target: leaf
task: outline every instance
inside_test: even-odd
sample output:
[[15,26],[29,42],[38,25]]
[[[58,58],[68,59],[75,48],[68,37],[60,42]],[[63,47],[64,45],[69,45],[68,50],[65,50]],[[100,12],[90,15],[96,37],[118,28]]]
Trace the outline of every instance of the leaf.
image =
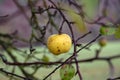
[[60,74],[61,80],[70,80],[74,77],[75,73],[75,68],[71,65],[66,64],[64,65],[60,68]]
[[99,34],[106,35],[111,35],[115,34],[116,28],[112,27],[109,27],[103,26],[101,27],[99,32],[101,33]]
[[96,14],[98,10],[97,7],[99,4],[99,0],[91,0],[93,1],[89,0],[79,0],[82,5],[83,3],[83,9],[86,15],[90,18],[91,18],[95,17],[95,13]]
[[49,57],[45,55],[43,55],[42,60],[44,62],[49,62]]
[[78,29],[79,30],[82,32],[86,32],[86,27],[82,17],[73,10],[75,9],[73,9],[69,6],[63,6],[65,7],[61,7],[64,8],[66,10],[68,17],[72,20],[70,21],[74,22],[74,24]]
[[120,25],[116,30],[115,34],[115,38],[120,38]]

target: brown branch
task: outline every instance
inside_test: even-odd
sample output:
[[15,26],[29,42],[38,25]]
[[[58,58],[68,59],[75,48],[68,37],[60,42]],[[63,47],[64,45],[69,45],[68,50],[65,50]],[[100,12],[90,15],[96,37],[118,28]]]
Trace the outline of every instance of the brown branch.
[[89,32],[85,34],[78,38],[77,38],[76,42],[77,42],[81,39],[87,36],[87,35],[92,33],[90,30]]
[[103,35],[100,34],[92,40],[87,44],[78,50],[77,51],[76,53],[78,53],[89,45],[96,41],[96,40]]
[[78,75],[80,80],[83,80],[80,70],[79,64],[77,58],[75,57],[74,61],[75,59],[75,61],[77,72],[76,72]]
[[[58,61],[54,62],[39,62],[41,61],[37,62],[28,62],[24,63],[20,62],[8,62],[5,57],[4,58],[2,54],[0,54],[0,56],[3,61],[6,65],[17,66],[23,66],[36,65],[55,65],[64,63],[65,64],[69,64],[69,63],[73,64],[77,63],[75,61],[67,62]],[[95,57],[87,59],[78,60],[77,62],[82,63],[88,62],[99,61],[106,61],[115,59],[119,59],[120,57],[120,55],[114,55],[116,56],[104,57],[96,57],[98,58]],[[71,58],[71,57],[70,56],[70,58]]]
[[120,77],[115,77],[117,78],[109,78],[106,80],[119,80],[120,78]]
[[110,78],[112,78],[115,71],[114,66],[111,61],[112,60],[108,60],[108,63],[110,72],[109,72],[110,74]]
[[5,16],[0,16],[0,18],[4,18],[9,16],[7,15],[3,15]]
[[20,78],[24,80],[33,80],[28,78],[27,78],[13,73],[11,72],[6,71],[2,68],[0,68],[0,72],[2,72],[6,74],[6,75],[10,75]]

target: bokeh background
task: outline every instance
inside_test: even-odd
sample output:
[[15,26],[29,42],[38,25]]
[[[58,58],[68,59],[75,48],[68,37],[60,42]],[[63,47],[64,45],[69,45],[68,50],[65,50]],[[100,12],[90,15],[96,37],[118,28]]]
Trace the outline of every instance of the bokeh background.
[[[0,33],[5,34],[15,34],[15,36],[17,36],[21,39],[26,40],[24,41],[29,41],[32,32],[32,28],[29,22],[29,20],[31,16],[30,10],[27,3],[27,0],[0,0]],[[105,6],[105,1],[107,1],[107,9],[106,14],[107,12],[107,17],[99,21],[107,24],[116,23],[120,23],[120,0],[77,0],[77,2],[83,6],[83,9],[86,15],[87,15],[86,20],[89,21],[93,21],[97,19],[98,17],[102,15],[102,11]],[[84,80],[104,80],[108,78],[109,76],[109,67],[107,63],[105,62],[100,61],[96,61],[92,63],[82,63],[80,66],[81,72],[84,78]],[[104,48],[100,56],[107,57],[105,56],[110,56],[120,54],[120,39],[115,39],[115,37],[111,35],[112,36],[104,36],[108,41],[108,45]],[[96,24],[89,24],[87,23],[85,24],[88,30],[92,31],[92,34],[89,35],[85,38],[81,40],[80,39],[80,43],[86,43],[90,41],[92,39],[99,34],[99,30],[101,26]],[[89,57],[93,57],[95,53],[94,51],[99,48],[99,46],[97,42],[89,48],[91,49],[90,51],[86,50],[82,51],[80,57],[80,59],[89,58]],[[48,73],[53,70],[56,66],[54,66],[48,69],[43,67],[39,69],[35,75],[35,76],[39,77],[39,76],[43,77]],[[16,41],[14,44],[17,47],[29,52],[29,43],[24,42],[17,40]],[[120,59],[114,60],[113,59],[113,63],[115,67],[114,77],[120,76]],[[49,51],[43,50],[43,49],[47,47],[42,46],[42,48],[40,47],[42,43],[38,42],[33,43],[35,44],[36,49],[42,53],[46,53]],[[47,22],[47,19],[45,15],[41,15],[39,16],[38,17],[40,26],[41,25],[45,25],[43,24]],[[73,30],[74,30],[75,38],[77,38],[82,35],[84,34],[77,29],[79,28],[74,27]],[[0,61],[0,65],[3,69],[3,67],[9,71],[11,71],[13,66],[5,66],[5,64]],[[51,60],[62,59],[60,58],[66,55],[57,56],[49,55],[49,56]],[[52,80],[59,80],[60,76],[58,75],[58,71],[52,75]],[[0,74],[0,80],[9,80],[9,77],[7,77],[1,73]],[[42,0],[35,0],[36,2],[36,7],[39,6],[43,6]],[[64,27],[67,25],[64,25],[63,30],[63,32],[70,34],[70,33],[67,27]],[[17,56],[19,62],[20,61],[24,61],[23,58],[19,57],[20,56],[15,54],[17,53],[15,52],[12,53]],[[45,36],[45,42],[50,33],[48,30]],[[23,75],[22,74],[18,68],[17,68],[15,73],[19,74]],[[54,0],[55,2],[59,1],[57,2],[64,1],[67,5],[67,0]],[[59,25],[59,15],[57,19],[55,19],[57,25],[58,23]],[[41,59],[43,54],[38,55],[35,56],[39,56]],[[72,79],[74,80],[78,80],[78,77],[76,77]],[[0,49],[0,53],[2,53],[5,51],[1,50]],[[30,69],[26,67],[25,70],[32,70]],[[53,28],[53,33],[57,33],[56,32]],[[6,55],[8,58],[9,60],[9,57],[10,56]],[[67,57],[71,55],[66,56]],[[5,16],[7,17],[2,17]]]
[[[1,18],[0,19],[0,32],[3,33],[12,33],[16,31],[17,31],[17,33],[16,35],[22,38],[29,40],[31,33],[31,25],[29,24],[30,12],[29,8],[27,4],[27,0],[17,0],[17,3],[16,0],[0,0],[0,16],[3,16],[8,15],[7,17]],[[89,0],[81,0],[79,1],[82,6],[83,4],[83,11],[84,9],[86,16],[87,14],[87,19],[88,21],[92,21],[93,19],[93,21],[97,19],[97,17],[102,15],[102,11],[101,11],[105,6],[104,4],[105,0],[100,0],[102,1],[96,0],[91,1]],[[119,23],[120,16],[119,13],[120,12],[119,5],[120,4],[119,0],[114,0],[116,1],[108,1],[107,12],[107,18],[106,18],[102,20],[101,21],[101,22],[108,23],[112,22],[113,23]],[[93,38],[99,33],[99,29],[101,26],[94,24],[90,25],[92,24],[86,24],[87,29],[91,30],[92,31],[94,32],[84,40],[81,41],[86,42],[88,42],[90,38],[91,39]],[[41,16],[39,17],[40,21],[39,20],[40,25],[41,25],[46,22],[45,17],[46,16]],[[74,31],[76,37],[77,37],[81,35],[81,33],[75,26]],[[36,6],[41,6],[43,5],[41,0],[38,0],[37,4],[36,2]],[[114,40],[113,39],[115,40],[113,36],[108,36],[106,37],[110,40]],[[63,31],[69,33],[68,29],[65,27],[64,27]],[[27,45],[28,44],[18,43],[19,46]],[[46,33],[46,36],[50,35],[48,34],[50,33]],[[55,23],[59,23],[59,19],[58,21]],[[67,2],[66,0],[65,2]]]

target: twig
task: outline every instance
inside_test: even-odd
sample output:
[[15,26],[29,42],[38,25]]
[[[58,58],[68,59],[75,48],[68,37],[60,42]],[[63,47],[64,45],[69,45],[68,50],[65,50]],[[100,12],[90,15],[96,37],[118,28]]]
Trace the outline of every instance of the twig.
[[84,46],[78,50],[77,50],[76,54],[77,53],[88,46],[89,45],[94,42],[100,37],[103,35],[99,34],[96,38],[95,36],[95,39],[94,39]]
[[92,33],[90,30],[89,32],[85,34],[78,38],[77,38],[76,42],[77,42],[81,39],[87,36],[87,35]]
[[[69,62],[65,62],[65,63],[64,62],[60,61],[52,62],[46,62],[48,63],[44,62],[39,62],[41,61],[37,62],[28,62],[24,63],[20,62],[10,62],[5,59],[7,58],[4,58],[0,53],[0,56],[3,61],[6,65],[16,66],[16,65],[20,66],[24,66],[35,65],[40,65],[38,64],[43,65],[50,65],[63,64],[61,63],[68,64],[69,64]],[[95,57],[87,59],[78,60],[79,63],[91,62],[96,61],[100,61],[98,60],[103,61],[117,59],[119,59],[120,57],[120,55],[114,55],[116,56],[104,57],[96,57],[98,58]],[[75,63],[75,61],[71,61],[71,64]]]
[[62,32],[61,33],[63,25],[65,21],[63,20],[59,29],[59,34],[63,33]]
[[74,59],[75,61],[77,72],[76,72],[78,75],[80,80],[83,80],[82,77],[80,70],[79,64],[77,58]]
[[120,77],[115,77],[117,78],[109,78],[106,80],[119,80],[120,78]]
[[0,18],[4,18],[9,16],[7,15],[3,15],[5,16],[0,16]]
[[11,75],[25,80],[31,80],[33,79],[29,79],[25,77],[19,75],[6,71],[2,68],[0,68],[0,71],[8,75]]
[[112,78],[115,71],[114,68],[114,66],[111,61],[112,60],[108,60],[108,62],[110,70],[110,78]]

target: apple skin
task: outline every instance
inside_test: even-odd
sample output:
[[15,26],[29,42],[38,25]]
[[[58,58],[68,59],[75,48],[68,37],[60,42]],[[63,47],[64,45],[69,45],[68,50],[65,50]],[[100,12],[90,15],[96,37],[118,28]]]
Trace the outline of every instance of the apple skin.
[[57,55],[68,52],[71,48],[72,44],[72,42],[71,37],[67,34],[54,34],[49,37],[48,38],[47,42],[47,46],[50,52],[54,54],[55,55]]

